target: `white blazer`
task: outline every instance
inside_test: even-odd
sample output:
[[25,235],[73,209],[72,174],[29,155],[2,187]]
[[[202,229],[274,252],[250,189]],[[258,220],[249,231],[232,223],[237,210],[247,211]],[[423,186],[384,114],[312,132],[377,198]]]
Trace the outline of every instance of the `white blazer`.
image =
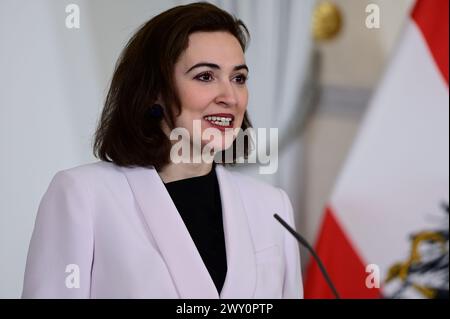
[[274,219],[273,214],[277,213],[289,223],[294,226],[292,205],[284,191],[241,174],[229,171],[221,165],[215,166],[221,197],[227,260],[227,272],[225,282],[220,296],[183,221],[156,170],[152,168],[123,168],[107,162],[98,162],[58,172],[53,179],[40,204],[29,249],[22,298],[297,298],[303,298],[303,292],[298,245],[295,239]]

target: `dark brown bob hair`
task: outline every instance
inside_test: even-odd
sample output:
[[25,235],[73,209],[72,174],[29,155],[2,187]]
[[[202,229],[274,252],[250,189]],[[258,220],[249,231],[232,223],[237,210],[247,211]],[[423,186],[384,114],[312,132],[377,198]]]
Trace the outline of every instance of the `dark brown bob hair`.
[[[250,36],[245,24],[225,11],[209,3],[201,2],[175,7],[156,16],[139,28],[129,41],[118,59],[95,135],[93,151],[96,158],[122,166],[153,166],[158,169],[170,162],[171,141],[162,130],[160,121],[147,116],[149,109],[160,96],[165,107],[164,117],[170,129],[174,129],[174,120],[181,112],[181,104],[177,94],[173,78],[175,65],[179,57],[188,47],[189,35],[195,32],[204,32],[225,31],[236,37],[245,53]],[[246,111],[241,128],[243,130],[252,127]],[[245,142],[244,157],[247,158],[249,145]],[[233,157],[233,163],[236,163],[236,153]],[[231,147],[236,148],[236,140]]]

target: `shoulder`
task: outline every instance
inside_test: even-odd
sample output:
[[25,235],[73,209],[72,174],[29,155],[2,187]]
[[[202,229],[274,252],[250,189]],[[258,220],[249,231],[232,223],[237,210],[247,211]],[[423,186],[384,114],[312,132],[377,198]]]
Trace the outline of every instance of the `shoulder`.
[[58,171],[53,177],[44,193],[39,206],[39,212],[38,216],[59,216],[59,218],[65,218],[68,216],[74,220],[80,220],[94,213],[96,207],[110,203],[113,198],[124,198],[127,190],[127,183],[120,167],[108,162],[96,162],[66,169]]
[[90,225],[93,203],[101,192],[97,190],[106,188],[98,185],[105,185],[105,177],[116,169],[112,164],[104,162],[96,162],[98,163],[87,164],[71,168],[58,171],[54,176],[51,181],[40,202],[37,217],[37,224],[40,225],[47,223],[58,223],[61,225]]
[[92,184],[106,178],[112,178],[122,176],[120,168],[114,164],[109,162],[99,161],[100,162],[91,163],[78,166],[58,171],[54,176],[53,180],[66,182],[67,183],[88,184]]
[[71,196],[77,194],[80,196],[92,198],[92,197],[100,194],[104,190],[120,187],[126,184],[126,180],[120,167],[112,163],[100,161],[100,162],[91,163],[78,166],[58,171],[53,177],[47,189],[47,193],[59,194],[64,193]]
[[99,161],[92,163],[86,164],[58,171],[56,175],[68,176],[76,179],[80,179],[105,175],[118,174],[120,173],[120,167],[110,162]]

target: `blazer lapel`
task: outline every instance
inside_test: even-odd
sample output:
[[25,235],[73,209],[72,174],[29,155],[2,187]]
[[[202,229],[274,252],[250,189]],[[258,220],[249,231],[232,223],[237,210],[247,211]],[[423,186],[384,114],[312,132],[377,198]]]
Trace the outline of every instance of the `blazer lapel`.
[[136,168],[122,168],[126,176],[132,191],[139,206],[144,216],[145,220],[162,256],[166,263],[180,297],[184,299],[211,298],[219,298],[218,292],[200,255],[182,219],[156,170],[151,168],[134,167]]
[[[180,215],[156,170],[152,168],[137,167],[133,168],[122,168],[151,233],[168,268],[178,292],[181,298],[219,298],[219,294],[199,253]],[[253,298],[256,286],[256,265],[253,244],[247,217],[241,197],[230,173],[220,165],[216,165],[216,173],[219,185],[221,198],[227,261],[227,273],[220,297],[225,299],[238,298]]]
[[244,207],[243,200],[231,175],[222,165],[216,165],[216,172],[218,179],[220,190],[226,247],[227,261],[227,273],[225,281],[220,297],[225,299],[246,298],[253,298],[256,287],[256,264],[254,252],[254,247],[250,227]]

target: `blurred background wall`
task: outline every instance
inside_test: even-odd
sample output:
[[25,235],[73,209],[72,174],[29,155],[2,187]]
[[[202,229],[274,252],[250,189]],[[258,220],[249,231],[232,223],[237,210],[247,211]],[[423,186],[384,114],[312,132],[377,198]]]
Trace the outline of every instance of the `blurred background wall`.
[[[0,298],[20,298],[27,250],[39,202],[54,174],[59,170],[95,161],[91,150],[92,136],[116,61],[122,48],[137,27],[154,15],[175,5],[193,1],[95,0],[0,0],[0,294]],[[323,2],[311,0],[223,0],[212,2],[240,17],[249,27],[252,38],[246,57],[251,70],[249,86],[250,92],[249,112],[255,127],[278,127],[280,132],[279,169],[275,175],[259,175],[254,167],[241,167],[236,169],[286,189],[295,209],[297,226],[310,242],[314,240],[321,216],[339,170],[356,133],[358,125],[373,90],[376,86],[413,0],[338,0],[332,1],[342,13],[342,27],[340,32],[329,40],[314,42],[311,30],[313,11]],[[366,29],[366,5],[376,3],[381,8],[381,29]],[[65,7],[76,3],[80,9],[80,29],[67,29]],[[302,255],[304,265],[308,256]]]

